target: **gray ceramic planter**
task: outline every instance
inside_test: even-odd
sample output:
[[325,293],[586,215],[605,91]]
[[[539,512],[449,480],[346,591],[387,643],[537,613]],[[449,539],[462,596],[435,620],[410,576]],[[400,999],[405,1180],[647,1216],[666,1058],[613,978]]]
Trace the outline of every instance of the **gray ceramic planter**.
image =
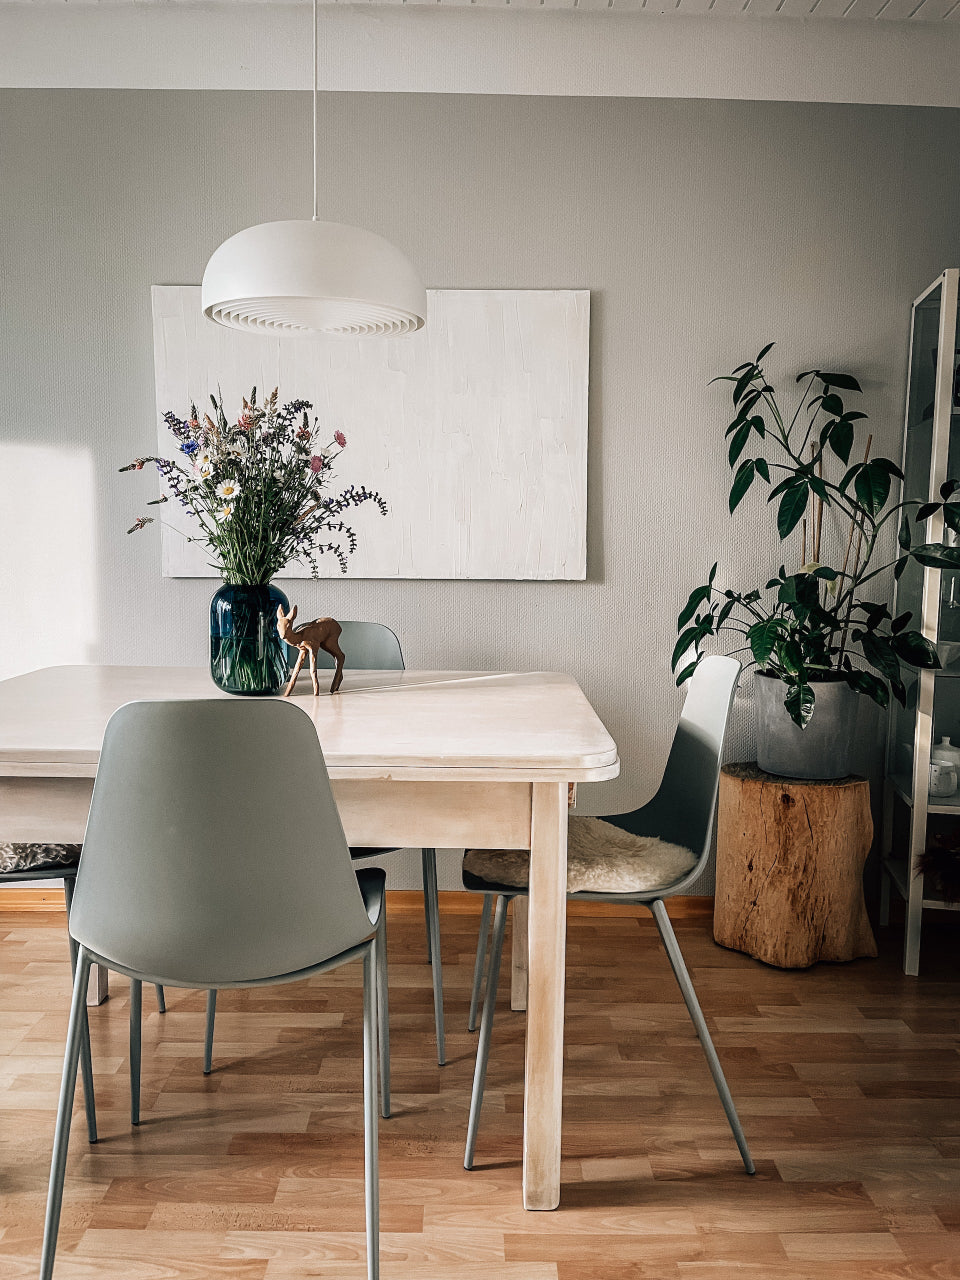
[[815,706],[813,715],[806,728],[801,730],[794,724],[784,706],[785,686],[780,679],[757,672],[754,681],[757,712],[757,763],[762,770],[775,775],[804,779],[832,779],[847,776],[851,770],[858,695],[842,682],[827,682],[814,684]]

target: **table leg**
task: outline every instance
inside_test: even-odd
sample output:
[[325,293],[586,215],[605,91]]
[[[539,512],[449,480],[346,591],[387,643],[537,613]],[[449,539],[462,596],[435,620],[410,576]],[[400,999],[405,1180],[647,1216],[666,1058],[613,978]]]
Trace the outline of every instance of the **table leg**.
[[529,912],[529,980],[525,1076],[523,1172],[524,1207],[529,1210],[550,1210],[559,1206],[562,1097],[566,879],[567,792],[566,783],[533,783],[532,812]]
[[[523,897],[514,898],[511,908],[513,915],[511,950],[511,1011],[522,1012],[527,1010],[528,987],[528,899]],[[568,809],[572,809],[576,802],[576,783],[569,783],[567,790]]]
[[511,1011],[522,1012],[527,1009],[528,987],[528,898],[521,896],[513,899],[511,906],[512,913],[511,956]]

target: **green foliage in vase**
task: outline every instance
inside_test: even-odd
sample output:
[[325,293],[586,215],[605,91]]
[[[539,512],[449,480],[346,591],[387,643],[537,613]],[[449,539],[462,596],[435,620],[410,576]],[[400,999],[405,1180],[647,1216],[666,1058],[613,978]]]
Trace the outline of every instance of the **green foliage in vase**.
[[[678,618],[678,638],[671,661],[679,686],[695,672],[705,638],[729,631],[743,638],[750,665],[785,682],[785,706],[795,724],[804,729],[814,712],[816,683],[839,680],[886,708],[891,694],[903,705],[907,697],[902,668],[940,668],[936,647],[913,626],[909,611],[894,617],[878,589],[890,569],[898,580],[912,558],[923,566],[960,570],[960,548],[914,540],[911,525],[922,524],[939,511],[947,528],[960,534],[960,502],[952,500],[960,484],[952,479],[941,487],[939,502],[894,501],[894,483],[904,479],[899,467],[886,457],[869,458],[872,436],[858,461],[853,461],[856,431],[867,415],[845,406],[844,395],[861,393],[860,383],[851,374],[811,370],[796,377],[805,386],[789,423],[761,365],[774,344],[770,343],[752,361],[715,380],[732,383],[734,417],[725,430],[733,479],[728,502],[731,515],[754,485],[766,487],[768,504],[776,504],[776,529],[781,542],[803,530],[799,569],[789,573],[784,565],[761,587],[740,591],[716,587],[717,563],[705,583],[694,588]],[[826,509],[838,516],[846,533],[834,565],[821,561],[822,523]],[[890,555],[896,529],[896,555]]]
[[[149,505],[177,500],[200,528],[188,541],[206,545],[212,564],[228,583],[252,586],[266,584],[289,564],[300,561],[310,567],[315,578],[319,576],[319,556],[330,553],[337,558],[343,573],[358,542],[354,530],[341,519],[344,513],[371,500],[385,516],[388,507],[380,494],[352,484],[338,493],[328,492],[333,460],[347,443],[339,430],[325,447],[318,447],[319,425],[309,414],[313,406],[307,400],[294,400],[279,408],[277,388],[258,406],[255,387],[235,422],[227,419],[221,397],[210,396],[213,413],[200,416],[195,404],[187,420],[168,411],[162,416],[178,444],[181,459],[142,457],[119,469],[125,473],[154,463],[166,491]],[[153,517],[139,516],[127,533],[133,533],[153,522]]]

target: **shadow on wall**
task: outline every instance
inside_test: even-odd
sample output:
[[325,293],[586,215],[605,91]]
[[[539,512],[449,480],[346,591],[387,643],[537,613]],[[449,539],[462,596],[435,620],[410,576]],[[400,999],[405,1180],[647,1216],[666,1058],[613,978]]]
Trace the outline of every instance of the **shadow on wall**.
[[4,603],[4,624],[0,629],[0,679],[45,666],[92,661],[97,639],[96,499],[92,456],[86,450],[50,445],[1,443],[0,448],[0,594]]

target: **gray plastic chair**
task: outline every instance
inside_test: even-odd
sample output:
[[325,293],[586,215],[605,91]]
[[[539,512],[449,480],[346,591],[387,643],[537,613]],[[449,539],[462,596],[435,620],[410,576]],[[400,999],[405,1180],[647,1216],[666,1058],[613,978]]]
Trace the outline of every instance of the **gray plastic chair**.
[[[395,633],[385,625],[376,622],[346,621],[340,623],[342,630],[340,645],[345,655],[344,670],[403,670],[405,665],[399,641]],[[428,962],[432,965],[433,994],[438,1065],[445,1065],[445,1041],[436,852],[433,848],[421,849],[422,874]],[[395,849],[368,849],[353,847],[350,855],[356,859],[364,859],[400,851]],[[333,669],[335,665],[333,657],[321,651],[317,655],[317,669]]]
[[[365,670],[404,670],[404,662],[399,641],[395,633],[383,623],[346,620],[340,624],[342,629],[340,643],[345,656],[344,669]],[[432,967],[434,1009],[438,1064],[445,1065],[445,1041],[436,857],[436,849],[422,849],[421,855],[428,961]],[[131,987],[131,1028],[130,1051],[131,1075],[131,1113],[134,1124],[139,1123],[139,1086],[140,1034],[139,1002],[141,998],[140,991]],[[208,1075],[212,1070],[217,992],[212,988],[207,994],[203,1072]],[[400,851],[396,849],[351,848],[351,856],[359,861]],[[335,665],[334,657],[321,650],[316,655],[317,670],[333,670]]]
[[[645,893],[578,892],[567,895],[570,899],[643,904],[651,910],[674,974],[699,1039],[747,1173],[754,1174],[755,1167],[723,1072],[663,900],[682,892],[699,876],[710,853],[722,750],[730,711],[742,664],[730,657],[713,656],[703,659],[688,686],[688,691],[659,790],[650,802],[638,810],[605,818],[606,822],[637,835],[655,836],[699,854],[694,868],[672,884]],[[496,894],[492,944],[481,1022],[464,1164],[466,1169],[472,1169],[491,1037],[508,902],[528,890],[490,882],[463,871],[464,888],[485,894],[485,914],[488,919],[490,899]],[[476,1006],[486,934],[482,927],[472,1006]]]
[[354,872],[314,726],[299,708],[284,701],[210,700],[130,703],[116,711],[106,730],[68,926],[79,948],[52,1159],[41,1268],[41,1280],[50,1279],[54,1263],[74,1092],[85,1019],[84,999],[91,965],[99,962],[136,980],[197,989],[258,986],[295,981],[357,959],[363,959],[363,1051],[367,1259],[368,1280],[378,1277],[377,1006],[381,1000],[380,1066],[385,1099],[389,1094],[386,992],[385,972],[384,875],[378,871]]

